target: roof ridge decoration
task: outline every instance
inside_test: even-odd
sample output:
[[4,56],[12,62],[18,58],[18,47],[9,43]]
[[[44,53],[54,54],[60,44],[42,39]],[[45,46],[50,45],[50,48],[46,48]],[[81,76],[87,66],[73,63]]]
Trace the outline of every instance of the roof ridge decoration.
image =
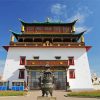
[[51,18],[47,17],[46,22],[49,23],[50,23],[50,19]]
[[58,26],[59,24],[62,25],[69,25],[69,24],[73,25],[79,20],[77,19],[71,22],[50,22],[48,18],[46,22],[33,22],[29,23],[31,22],[26,22],[19,18],[18,18],[22,25],[46,25],[44,24],[49,25],[55,24],[53,25],[57,24]]

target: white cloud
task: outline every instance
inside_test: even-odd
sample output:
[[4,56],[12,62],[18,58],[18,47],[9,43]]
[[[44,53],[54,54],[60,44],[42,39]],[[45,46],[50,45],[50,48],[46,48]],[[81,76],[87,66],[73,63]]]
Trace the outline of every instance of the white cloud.
[[52,19],[51,20],[51,21],[58,22],[62,20],[62,21],[67,18],[67,6],[63,4],[55,3],[57,4],[52,5],[51,8],[51,12],[53,15]]
[[0,67],[4,67],[3,66],[5,62],[5,60],[0,60]]
[[88,9],[90,8],[86,7],[83,7],[85,8],[79,8],[76,12],[75,10],[75,14],[67,20],[69,21],[73,21],[78,19],[76,29],[77,32],[81,32],[87,30],[87,32],[89,32],[93,29],[84,25],[84,24],[87,18],[92,14],[94,13]]
[[4,66],[5,62],[5,60],[0,60],[0,73],[4,72],[3,71]]
[[86,33],[90,32],[92,29],[92,28],[84,26],[80,26],[76,27],[76,32],[79,32],[77,33],[81,32],[86,31]]
[[68,21],[73,21],[78,19],[78,23],[84,23],[86,18],[86,16],[85,15],[80,13],[81,12],[77,12],[75,15],[68,19]]
[[96,73],[96,75],[100,77],[100,72],[98,71],[99,69],[98,70],[94,69],[89,70],[91,71],[91,75],[94,75],[92,74]]
[[2,52],[4,50],[1,46],[0,48],[0,52]]
[[51,13],[58,15],[63,15],[61,14],[65,13],[66,9],[66,5],[60,4],[58,3],[51,6]]
[[[92,14],[94,13],[89,9],[89,8],[85,6],[86,7],[81,7],[75,10],[73,10],[73,14],[71,17],[70,14],[67,13],[71,11],[68,10],[71,10],[66,8],[68,7],[64,4],[61,4],[57,3],[53,5],[51,7],[51,11],[52,15],[53,15],[51,20],[49,21],[57,22],[61,21],[66,22],[71,22],[78,19],[76,26],[76,32],[81,32],[87,30],[87,32],[89,32],[93,29],[84,25],[86,24],[85,23],[88,17]],[[70,16],[67,16],[68,15]]]
[[76,27],[76,32],[81,32],[86,30],[86,27]]
[[78,19],[78,23],[81,24],[82,24],[86,21],[87,17],[91,15],[92,14],[94,13],[90,10],[89,9],[88,7],[81,7],[83,8],[78,8],[78,10],[73,12],[76,13],[71,17],[67,20],[72,21]]

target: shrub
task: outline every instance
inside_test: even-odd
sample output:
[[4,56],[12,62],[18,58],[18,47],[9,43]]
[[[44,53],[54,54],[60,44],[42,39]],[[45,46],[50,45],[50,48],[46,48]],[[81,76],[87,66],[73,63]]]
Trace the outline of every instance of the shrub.
[[85,97],[100,97],[100,90],[95,90],[97,91],[89,91],[77,92],[72,92],[67,94],[68,96],[72,96]]
[[0,96],[23,96],[27,94],[27,92],[23,91],[0,91]]

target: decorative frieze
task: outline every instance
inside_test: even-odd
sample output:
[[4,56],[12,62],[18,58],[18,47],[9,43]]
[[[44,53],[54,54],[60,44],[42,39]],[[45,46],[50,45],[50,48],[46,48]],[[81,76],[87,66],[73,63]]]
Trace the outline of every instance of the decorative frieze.
[[66,66],[67,68],[68,64],[68,61],[66,60],[26,60],[26,66],[46,66],[48,64],[50,66]]

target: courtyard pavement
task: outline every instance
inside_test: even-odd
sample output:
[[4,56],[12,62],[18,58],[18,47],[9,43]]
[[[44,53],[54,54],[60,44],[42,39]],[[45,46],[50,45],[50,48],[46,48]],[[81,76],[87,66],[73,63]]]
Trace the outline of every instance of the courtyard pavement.
[[[41,91],[30,91],[27,96],[9,96],[5,97],[7,96],[4,97],[0,97],[0,100],[37,100],[37,96],[41,96]],[[66,96],[66,92],[64,91],[54,91],[53,94],[53,96],[57,98],[57,100],[100,100],[100,98],[86,98],[72,97],[64,97],[65,94]]]

